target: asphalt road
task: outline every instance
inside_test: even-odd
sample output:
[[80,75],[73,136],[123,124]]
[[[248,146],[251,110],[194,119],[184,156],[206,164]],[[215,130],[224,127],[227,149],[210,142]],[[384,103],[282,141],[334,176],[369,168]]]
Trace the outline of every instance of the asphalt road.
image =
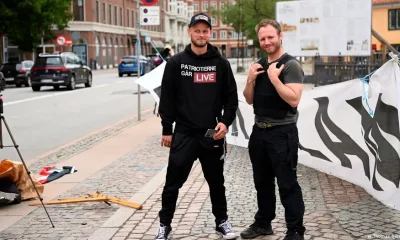
[[[138,101],[137,86],[134,82],[137,78],[133,76],[119,78],[116,70],[98,70],[93,73],[93,86],[88,88],[78,85],[76,90],[70,91],[63,88],[55,90],[51,87],[42,87],[41,92],[33,92],[31,88],[17,88],[10,86],[2,92],[4,101],[4,116],[17,143],[23,157],[26,162],[51,150],[116,122],[137,114]],[[21,161],[14,147],[0,149],[0,160],[7,158],[16,161]],[[154,107],[154,101],[150,94],[141,94],[141,111]],[[3,145],[13,145],[3,123],[2,130]]]

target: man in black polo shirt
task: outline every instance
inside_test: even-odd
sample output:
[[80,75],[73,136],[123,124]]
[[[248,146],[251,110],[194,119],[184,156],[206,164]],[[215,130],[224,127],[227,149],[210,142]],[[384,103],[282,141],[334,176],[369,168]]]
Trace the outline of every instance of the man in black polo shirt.
[[273,234],[271,222],[275,217],[276,200],[275,191],[275,176],[278,184],[280,198],[285,210],[285,219],[288,230],[284,240],[303,240],[305,229],[303,225],[304,205],[301,188],[298,183],[296,174],[299,138],[296,123],[298,115],[297,108],[302,94],[304,74],[300,64],[295,58],[286,53],[282,47],[282,40],[283,36],[279,23],[274,20],[263,20],[257,25],[256,29],[260,43],[260,47],[267,53],[268,57],[261,59],[250,67],[246,86],[243,93],[248,104],[253,104],[255,119],[255,124],[249,142],[249,153],[253,168],[254,181],[257,192],[258,210],[255,216],[255,222],[248,228],[241,233],[241,237],[245,239],[254,238],[260,235],[266,235]]

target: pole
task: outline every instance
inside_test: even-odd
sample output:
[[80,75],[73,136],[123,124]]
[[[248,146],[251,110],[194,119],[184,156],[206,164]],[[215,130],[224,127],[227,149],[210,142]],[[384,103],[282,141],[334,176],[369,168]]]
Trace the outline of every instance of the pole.
[[[137,68],[138,80],[140,77],[140,54],[141,49],[140,34],[140,27],[141,29],[140,22],[140,1],[138,0],[136,0],[137,4],[137,35],[136,33],[137,41],[137,52],[136,50],[137,56]],[[140,86],[138,83],[137,87],[138,95],[138,121],[141,121],[141,93]]]
[[43,36],[41,39],[42,49],[42,53],[45,53],[44,38]]

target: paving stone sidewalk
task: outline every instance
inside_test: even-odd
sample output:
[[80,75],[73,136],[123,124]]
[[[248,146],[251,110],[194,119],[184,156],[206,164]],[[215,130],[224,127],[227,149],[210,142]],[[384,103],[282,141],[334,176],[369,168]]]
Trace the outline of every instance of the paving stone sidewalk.
[[[300,165],[298,174],[300,183],[302,187],[306,206],[305,223],[307,228],[306,239],[396,239],[400,239],[400,212],[390,209],[372,198],[361,188],[349,183]],[[98,229],[119,209],[118,205],[113,204],[109,206],[103,203],[84,203],[80,204],[58,205],[47,206],[56,228],[52,229],[41,206],[7,229],[0,233],[0,240],[33,239],[72,239],[87,239]],[[81,196],[89,192],[98,190],[105,194],[117,196],[125,199],[129,199],[158,173],[167,164],[168,150],[159,146],[159,135],[155,135],[151,139],[132,151],[82,182],[70,191],[57,197]],[[211,209],[208,186],[203,177],[200,164],[196,161],[188,180],[180,191],[179,201],[173,224],[172,239],[220,239],[214,232],[214,221]],[[256,193],[254,189],[251,166],[248,156],[247,149],[230,147],[225,166],[225,173],[229,215],[231,223],[238,234],[253,221],[253,217],[256,210]],[[161,206],[162,183],[159,188],[150,196],[144,204],[144,209],[135,212],[120,228],[112,239],[153,239],[158,227],[158,212]],[[278,197],[277,218],[273,224],[276,234],[259,239],[283,239],[285,228],[283,210]]]
[[[400,212],[391,209],[378,202],[368,195],[363,189],[352,184],[301,165],[298,166],[299,181],[302,187],[306,209],[305,217],[306,239],[322,240],[327,239],[400,239]],[[180,192],[177,209],[172,225],[173,229],[172,239],[221,239],[219,235],[215,234],[214,227],[214,218],[211,212],[211,204],[209,196],[209,189],[201,170],[201,166],[197,160],[189,177]],[[238,235],[243,230],[252,222],[257,207],[256,200],[256,193],[254,189],[251,166],[246,148],[230,149],[225,166],[225,174],[229,215],[230,221]],[[158,212],[161,206],[161,196],[163,183],[159,188],[144,204],[144,209],[136,212],[125,223],[114,236],[112,240],[133,239],[153,239],[158,229]],[[276,234],[270,236],[260,237],[256,239],[283,239],[285,230],[284,210],[279,201],[278,188],[277,190],[277,217],[272,224]]]
[[[52,228],[43,208],[39,207],[10,227],[0,233],[0,240],[7,240],[35,239],[46,240],[79,240],[86,239],[119,209],[119,205],[115,204],[108,205],[100,202],[88,203],[57,205],[48,205],[46,206],[56,228]],[[73,197],[80,197],[87,196],[88,192],[100,191],[104,195],[115,196],[122,199],[129,199],[133,194],[139,190],[159,172],[166,164],[166,158],[168,151],[164,148],[159,147],[159,135],[153,137],[136,149],[112,163],[80,183],[69,191],[56,198]]]

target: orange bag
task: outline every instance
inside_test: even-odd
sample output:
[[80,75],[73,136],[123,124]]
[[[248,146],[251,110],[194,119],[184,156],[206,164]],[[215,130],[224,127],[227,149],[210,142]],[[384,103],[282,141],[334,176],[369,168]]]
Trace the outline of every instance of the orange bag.
[[[9,180],[15,183],[20,192],[22,200],[38,199],[37,193],[34,188],[24,167],[23,163],[17,162],[12,161],[8,159],[5,159],[0,162],[0,178]],[[44,186],[40,183],[38,181],[32,173],[31,174],[32,179],[40,195],[42,196],[44,190]]]

